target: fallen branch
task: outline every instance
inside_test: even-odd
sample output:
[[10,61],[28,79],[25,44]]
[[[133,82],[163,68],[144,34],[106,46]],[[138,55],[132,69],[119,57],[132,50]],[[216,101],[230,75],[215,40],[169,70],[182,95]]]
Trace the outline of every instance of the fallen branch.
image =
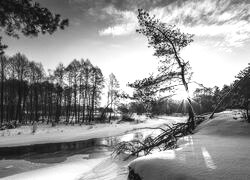
[[158,127],[154,128],[155,127],[143,128],[141,129],[156,129],[161,131],[160,135],[155,136],[151,135],[146,137],[145,139],[141,140],[124,141],[117,144],[114,148],[114,152],[116,156],[120,154],[126,154],[125,160],[126,160],[132,156],[139,156],[140,152],[146,155],[150,154],[155,148],[159,149],[160,151],[169,149],[173,149],[177,147],[177,142],[178,138],[185,136],[191,133],[192,133],[190,129],[190,122],[186,122],[188,123],[177,123],[172,126],[166,124],[164,125],[168,127],[166,129]]

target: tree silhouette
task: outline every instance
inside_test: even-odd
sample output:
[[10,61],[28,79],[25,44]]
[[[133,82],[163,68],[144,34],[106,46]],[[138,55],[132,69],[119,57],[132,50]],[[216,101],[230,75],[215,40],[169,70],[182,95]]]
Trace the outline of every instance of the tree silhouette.
[[41,121],[43,122],[47,120],[47,123],[51,123],[53,126],[61,122],[70,123],[91,123],[99,118],[95,115],[99,115],[96,110],[99,110],[102,91],[104,86],[104,78],[101,70],[98,66],[93,66],[89,60],[83,60],[79,61],[75,59],[66,67],[60,63],[54,71],[49,70],[49,74],[46,74],[41,63],[37,63],[28,59],[25,55],[18,53],[10,57],[3,55],[0,56],[0,75],[1,79],[0,88],[0,129],[13,128],[21,124],[27,124]]
[[101,98],[102,89],[104,88],[104,78],[102,72],[100,68],[96,66],[97,67],[93,67],[93,71],[91,79],[90,78],[91,84],[91,97],[90,95],[91,102],[89,117],[89,122],[94,120],[95,116],[96,108],[99,104],[99,102]]
[[236,83],[240,81],[242,81],[241,82],[237,88],[236,87],[237,100],[246,111],[247,119],[250,124],[249,106],[250,104],[250,62],[247,67],[243,70],[236,76],[237,80],[234,82]]
[[59,122],[61,114],[62,98],[62,94],[64,85],[64,81],[65,69],[62,63],[60,63],[56,68],[54,72],[54,76],[56,83],[55,81],[56,85],[56,93],[57,91],[56,100],[56,109],[55,122]]
[[17,102],[16,115],[15,119],[19,121],[20,123],[22,120],[23,110],[22,103],[24,99],[24,81],[27,80],[29,71],[29,65],[27,57],[25,55],[18,53],[12,57],[11,60],[11,65],[14,71],[14,76],[17,78],[18,82],[18,87],[17,85],[18,93],[18,98]]

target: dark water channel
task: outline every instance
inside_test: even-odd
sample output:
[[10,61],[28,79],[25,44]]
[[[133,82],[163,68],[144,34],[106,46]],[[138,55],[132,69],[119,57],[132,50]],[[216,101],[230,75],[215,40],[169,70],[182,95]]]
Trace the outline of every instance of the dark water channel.
[[87,155],[85,159],[92,159],[102,157],[107,157],[112,151],[112,147],[119,142],[123,140],[129,140],[142,137],[142,133],[137,131],[125,135],[113,137],[103,138],[98,138],[79,141],[71,142],[50,143],[46,144],[38,144],[25,146],[13,147],[8,147],[0,148],[0,178],[3,177],[35,169],[48,166],[66,161],[70,157],[76,155]]

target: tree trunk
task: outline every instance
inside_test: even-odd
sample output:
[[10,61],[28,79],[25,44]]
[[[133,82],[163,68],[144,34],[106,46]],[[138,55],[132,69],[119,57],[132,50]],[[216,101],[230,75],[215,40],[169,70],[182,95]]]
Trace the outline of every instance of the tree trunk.
[[[187,100],[188,102],[188,109],[189,119],[188,117],[189,128],[190,130],[194,130],[196,125],[195,124],[195,115],[191,100],[188,96]],[[181,76],[182,82],[185,88],[186,93],[189,95],[189,92],[188,85],[185,78],[185,64],[180,64],[181,70]]]
[[30,109],[29,107],[30,111],[30,120],[29,118],[30,123],[33,122],[34,118],[33,113],[33,86],[31,86],[30,100]]
[[[23,111],[25,111],[26,105],[27,95],[28,94],[24,95],[23,102]],[[25,124],[27,124],[27,119],[26,112],[24,118]]]
[[16,119],[15,126],[18,121],[20,123],[22,120],[22,109],[21,105],[22,99],[22,87],[21,87],[23,82],[21,79],[18,83],[18,99],[16,111],[16,117],[15,121]]
[[3,103],[4,99],[3,101],[4,89],[4,72],[3,61],[2,63],[3,59],[2,58],[4,57],[1,57],[1,122],[0,126],[2,126],[4,119],[2,118],[4,118],[3,114],[4,112]]
[[36,82],[35,87],[35,94],[34,92],[35,98],[35,120],[37,123],[39,119],[38,110],[38,95],[37,88],[38,84]]
[[[178,55],[176,48],[176,47],[172,41],[173,40],[169,39],[167,35],[162,31],[158,28],[153,26],[151,26],[160,32],[171,45],[173,49],[174,53],[175,59],[178,65],[181,70],[180,74],[181,76],[182,83],[184,87],[187,94],[189,94],[188,83],[186,82],[185,73],[185,69],[186,63],[181,61],[181,60]],[[188,104],[189,117],[188,120],[189,124],[191,124],[191,129],[192,131],[195,127],[195,115],[194,110],[190,99],[189,97],[187,98]]]
[[112,116],[112,112],[113,108],[112,110],[113,106],[113,101],[111,96],[110,110],[109,117],[109,124],[111,121]]
[[77,120],[77,86],[78,85],[74,84],[74,114],[75,120],[74,118],[76,124],[77,122],[78,124]]
[[245,107],[246,111],[246,117],[249,124],[250,122],[250,117],[248,108],[249,106],[249,102],[248,99]]
[[95,98],[96,84],[93,89],[92,97],[91,110],[91,120],[94,121],[94,108],[95,104],[94,106],[95,102]]
[[56,102],[56,106],[55,119],[55,123],[58,123],[59,121],[59,98],[57,93]]

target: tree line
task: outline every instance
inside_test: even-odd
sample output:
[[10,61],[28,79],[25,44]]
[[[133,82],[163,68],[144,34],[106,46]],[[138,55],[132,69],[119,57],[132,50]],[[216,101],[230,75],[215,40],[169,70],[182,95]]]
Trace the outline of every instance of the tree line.
[[12,125],[32,123],[36,122],[40,120],[44,122],[55,124],[61,121],[67,123],[90,123],[95,120],[100,103],[102,91],[104,87],[104,77],[101,70],[98,66],[95,66],[87,59],[76,60],[75,58],[67,67],[60,63],[53,71],[51,70],[46,75],[42,64],[29,60],[25,55],[18,53],[10,57],[3,55],[0,56],[0,76],[1,80],[0,87],[0,111],[1,125],[6,124],[12,124]]
[[248,64],[248,66],[242,70],[235,76],[235,80],[229,85],[224,85],[220,90],[218,87],[210,88],[199,88],[195,90],[194,95],[195,105],[197,112],[201,113],[212,112],[216,112],[221,111],[227,109],[236,109],[234,108],[246,110],[245,111],[245,117],[250,123],[249,108],[250,110],[249,104],[250,106],[250,64]]
[[[200,87],[195,89],[192,96],[191,101],[194,111],[198,115],[211,113],[215,110],[217,113],[226,109],[245,109],[245,117],[250,123],[250,117],[249,113],[250,105],[250,63],[248,66],[239,72],[236,76],[234,81],[229,85],[224,85],[221,89],[217,86],[213,87],[205,87],[200,84]],[[151,115],[163,115],[165,114],[170,115],[176,113],[188,113],[188,110],[185,106],[185,100],[175,100],[170,97],[163,99],[152,96],[150,92],[142,91],[138,91],[137,88],[135,92],[136,98],[139,94],[139,98],[136,101],[132,102],[126,107],[128,111],[133,112],[139,114],[147,113]],[[123,107],[124,110],[124,104]]]

